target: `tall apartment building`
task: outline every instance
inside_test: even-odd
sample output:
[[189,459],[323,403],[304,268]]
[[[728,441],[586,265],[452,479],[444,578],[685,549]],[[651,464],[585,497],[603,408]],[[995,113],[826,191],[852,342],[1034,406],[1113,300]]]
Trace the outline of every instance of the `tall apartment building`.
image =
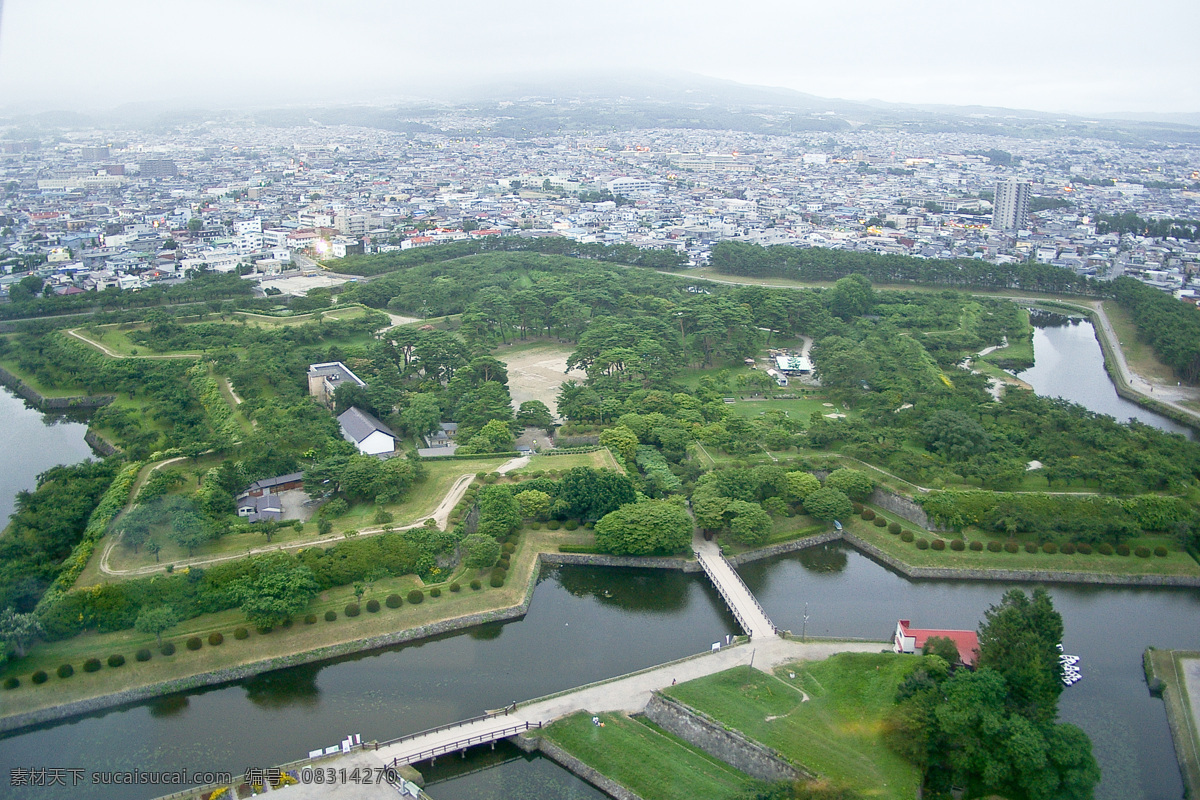
[[992,228],[1004,230],[1021,230],[1027,228],[1031,187],[1028,182],[1018,179],[1009,179],[996,184],[993,211]]
[[139,169],[142,178],[152,178],[173,177],[178,174],[176,163],[172,160],[168,159],[151,159],[139,162]]

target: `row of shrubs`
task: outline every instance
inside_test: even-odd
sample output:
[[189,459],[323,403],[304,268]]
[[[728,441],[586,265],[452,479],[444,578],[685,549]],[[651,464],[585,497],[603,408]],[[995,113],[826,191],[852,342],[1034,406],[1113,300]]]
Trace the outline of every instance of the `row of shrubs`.
[[[81,665],[84,672],[91,673],[99,671],[103,665],[99,658],[89,658]],[[414,588],[406,594],[408,604],[419,605],[425,598],[425,592]],[[197,635],[185,639],[184,646],[188,651],[197,651],[203,647],[203,639]],[[54,670],[61,680],[74,676],[75,667],[67,662]],[[406,599],[397,594],[389,594],[383,604],[392,609],[400,608]],[[119,668],[127,662],[123,654],[111,654],[105,661],[110,668]],[[223,633],[214,631],[206,636],[209,646],[221,646],[225,639]],[[343,610],[344,616],[352,618],[361,615],[361,606],[357,603],[350,603]],[[44,684],[50,676],[43,670],[38,670],[31,674],[30,679],[34,685]],[[135,655],[135,661],[144,662],[151,660],[153,652],[148,648],[140,648]],[[163,642],[159,649],[162,656],[173,656],[177,649],[173,642]],[[20,679],[10,675],[2,683],[4,690],[11,690],[20,687]],[[370,599],[365,604],[366,611],[376,613],[382,609],[378,599]],[[243,640],[249,637],[249,629],[239,626],[233,633],[235,640]],[[495,569],[493,573],[493,586],[503,586],[503,574],[507,567],[507,555],[514,550],[506,550],[504,569],[499,569],[501,575],[499,583],[495,583]],[[334,622],[339,615],[333,610],[327,610],[324,614],[325,622]],[[311,612],[304,617],[304,624],[315,624],[319,618]],[[481,580],[474,579],[469,582],[470,588],[476,592],[482,589]],[[456,581],[449,584],[448,590],[453,593],[461,592],[462,585]],[[441,596],[441,587],[433,587],[428,590],[429,597],[437,598]],[[256,630],[262,635],[269,634],[274,629],[261,627]],[[292,622],[288,621],[283,627],[290,627]]]
[[[527,524],[531,530],[541,530],[543,526],[548,530],[557,531],[555,530],[564,529],[568,531],[576,531],[581,525],[579,521],[573,518],[562,521],[552,519],[545,522],[533,521]],[[583,527],[590,529],[594,528],[594,523],[584,523]]]

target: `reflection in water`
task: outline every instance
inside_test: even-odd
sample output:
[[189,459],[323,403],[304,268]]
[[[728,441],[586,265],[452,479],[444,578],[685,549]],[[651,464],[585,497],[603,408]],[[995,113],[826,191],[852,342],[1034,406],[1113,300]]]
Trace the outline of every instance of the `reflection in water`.
[[488,623],[479,625],[468,630],[468,635],[473,639],[481,641],[486,641],[498,639],[503,631],[505,623],[499,622],[494,623]]
[[1069,325],[1077,325],[1085,320],[1080,317],[1075,317],[1039,309],[1029,309],[1030,315],[1030,321],[1034,328],[1046,328],[1063,327]]
[[169,718],[180,714],[187,710],[190,703],[187,694],[174,694],[152,699],[148,704],[150,715],[155,718]]
[[418,765],[429,784],[431,795],[440,800],[558,800],[605,800],[606,795],[548,759],[538,754],[524,754],[506,742],[498,742],[495,751],[485,748],[476,748],[468,753],[466,758],[441,759],[433,768],[425,763]]
[[818,546],[799,551],[797,560],[809,571],[823,573],[840,573],[845,570],[848,560],[846,552],[842,547],[831,544],[825,544]]
[[294,706],[307,707],[317,707],[320,693],[317,684],[317,677],[322,668],[321,664],[309,664],[261,674],[248,679],[242,684],[246,691],[246,697],[256,706],[266,709],[276,709]]
[[631,569],[569,569],[557,568],[550,574],[566,591],[577,597],[594,597],[603,605],[630,611],[650,611],[661,613],[683,610],[687,605],[689,597],[689,577],[682,572],[675,570]]

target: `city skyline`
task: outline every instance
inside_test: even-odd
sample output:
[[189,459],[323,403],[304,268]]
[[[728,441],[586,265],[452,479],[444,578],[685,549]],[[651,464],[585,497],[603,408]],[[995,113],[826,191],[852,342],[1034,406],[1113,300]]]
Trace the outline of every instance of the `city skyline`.
[[977,105],[1068,114],[1200,112],[1200,90],[1189,79],[1198,66],[1196,53],[1163,42],[1162,21],[1170,18],[1174,29],[1200,28],[1200,7],[1164,0],[1152,0],[1114,25],[1118,9],[1072,1],[1048,7],[1023,0],[1002,15],[937,2],[908,17],[877,1],[861,6],[852,17],[833,7],[761,2],[740,6],[736,15],[714,4],[613,5],[603,14],[565,11],[536,0],[526,0],[498,15],[489,6],[469,1],[454,15],[424,14],[373,0],[355,0],[336,9],[308,0],[295,2],[215,0],[197,17],[174,5],[128,0],[96,6],[71,0],[7,0],[0,29],[0,100],[9,110],[106,109],[129,103],[267,105],[435,99],[518,76],[562,74],[563,70],[646,74],[676,72],[849,100],[928,105]]

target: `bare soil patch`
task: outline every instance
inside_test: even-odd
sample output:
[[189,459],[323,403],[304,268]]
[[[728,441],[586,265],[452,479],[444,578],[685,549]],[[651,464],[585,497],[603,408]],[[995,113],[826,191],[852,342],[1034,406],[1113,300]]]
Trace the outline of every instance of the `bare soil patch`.
[[572,350],[566,346],[548,343],[524,347],[497,350],[494,357],[507,365],[509,387],[514,409],[519,408],[521,403],[531,400],[541,401],[554,413],[557,409],[556,400],[561,384],[566,381],[572,379],[582,382],[586,377],[586,372],[578,369],[567,371],[566,364]]

